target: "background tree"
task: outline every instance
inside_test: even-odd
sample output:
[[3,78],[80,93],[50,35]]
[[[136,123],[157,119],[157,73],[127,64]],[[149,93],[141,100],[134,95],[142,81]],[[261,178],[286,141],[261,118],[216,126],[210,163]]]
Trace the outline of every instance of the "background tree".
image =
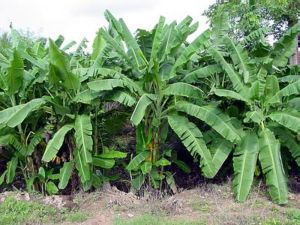
[[241,39],[247,36],[252,32],[263,28],[268,35],[274,35],[275,39],[280,38],[285,31],[290,27],[297,23],[300,15],[300,0],[264,0],[260,1],[254,0],[231,0],[227,1],[216,1],[216,3],[210,6],[208,10],[204,13],[209,19],[212,23],[220,14],[228,13],[231,26],[231,36],[232,36],[238,39]]

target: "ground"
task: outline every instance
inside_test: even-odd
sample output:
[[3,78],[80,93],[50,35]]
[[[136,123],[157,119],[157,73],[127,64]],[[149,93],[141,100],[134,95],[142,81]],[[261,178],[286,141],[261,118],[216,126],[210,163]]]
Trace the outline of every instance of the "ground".
[[[271,202],[267,195],[265,188],[259,184],[253,189],[249,199],[244,203],[238,203],[234,201],[231,185],[231,183],[221,185],[211,184],[206,184],[190,190],[180,190],[180,192],[172,196],[158,197],[153,197],[153,194],[146,195],[142,198],[137,197],[131,193],[126,193],[119,191],[115,188],[106,188],[106,190],[89,193],[78,193],[72,201],[73,205],[69,204],[71,211],[64,208],[58,210],[48,206],[43,205],[42,207],[30,206],[30,215],[35,215],[34,219],[27,216],[25,211],[24,217],[10,221],[5,219],[5,213],[9,213],[13,211],[20,210],[20,207],[16,209],[9,208],[6,212],[3,208],[7,201],[15,201],[9,198],[0,207],[0,224],[17,224],[16,220],[21,224],[52,224],[69,225],[73,224],[90,225],[175,225],[195,225],[208,224],[225,225],[245,224],[280,225],[284,224],[295,225],[300,224],[300,193],[289,193],[289,204],[285,206],[280,206]],[[31,199],[27,204],[33,204]],[[21,206],[22,211],[27,207]],[[11,203],[15,206],[19,204]],[[10,216],[15,216],[16,213]]]

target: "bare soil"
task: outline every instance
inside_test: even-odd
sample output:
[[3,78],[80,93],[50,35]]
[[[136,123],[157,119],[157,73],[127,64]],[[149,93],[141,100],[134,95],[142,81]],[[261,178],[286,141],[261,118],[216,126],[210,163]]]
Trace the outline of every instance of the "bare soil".
[[289,224],[300,224],[300,220],[293,218],[298,212],[300,218],[300,193],[289,193],[289,204],[285,206],[280,206],[271,202],[263,185],[259,183],[252,191],[248,200],[244,203],[235,203],[230,182],[222,185],[210,184],[205,184],[190,190],[181,190],[178,194],[161,198],[154,197],[150,194],[140,198],[133,194],[122,192],[113,187],[104,191],[77,194],[74,200],[78,205],[80,211],[88,214],[88,219],[83,222],[65,222],[61,225],[81,224],[82,225],[111,225],[116,224],[116,219],[127,224],[139,224],[134,222],[136,218],[142,218],[146,215],[151,215],[158,218],[162,218],[170,224],[181,224],[180,221],[185,221],[185,224],[214,224],[219,225],[260,224],[264,225]]

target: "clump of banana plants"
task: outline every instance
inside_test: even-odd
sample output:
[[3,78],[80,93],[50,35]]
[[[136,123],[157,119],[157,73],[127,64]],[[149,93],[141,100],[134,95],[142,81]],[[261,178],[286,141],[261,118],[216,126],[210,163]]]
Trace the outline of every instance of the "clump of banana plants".
[[287,177],[284,170],[283,166],[281,146],[284,145],[290,150],[292,156],[299,166],[299,144],[296,138],[300,131],[299,123],[300,119],[299,111],[295,107],[299,95],[300,87],[300,82],[293,75],[286,74],[288,61],[296,45],[296,38],[300,31],[300,25],[299,23],[294,26],[279,40],[271,47],[261,49],[260,54],[258,48],[253,52],[249,52],[240,45],[228,37],[223,37],[222,45],[218,48],[211,48],[210,52],[215,61],[221,65],[232,84],[225,89],[212,88],[212,92],[218,96],[236,102],[244,102],[245,108],[238,110],[242,113],[243,127],[242,140],[238,144],[234,152],[233,162],[234,172],[233,188],[238,201],[245,201],[251,188],[258,161],[264,175],[269,193],[274,202],[281,204],[286,204],[288,199]]
[[[201,75],[208,76],[219,71],[219,67],[212,65],[201,68],[192,68],[188,65],[191,59],[197,53],[205,51],[210,45],[210,29],[204,32],[188,45],[185,39],[197,29],[198,23],[192,24],[192,19],[188,17],[178,24],[174,22],[170,24],[165,24],[165,18],[161,17],[154,29],[150,31],[140,30],[136,37],[132,35],[122,19],[118,20],[107,11],[105,15],[109,22],[109,30],[100,29],[98,34],[113,50],[120,58],[120,68],[114,68],[99,67],[98,72],[102,77],[88,83],[91,94],[104,93],[111,95],[112,99],[133,108],[131,119],[132,124],[136,127],[136,151],[127,168],[134,177],[132,181],[133,186],[138,190],[145,181],[150,185],[156,188],[160,187],[162,181],[166,179],[170,186],[173,180],[171,172],[165,172],[164,168],[172,163],[169,159],[172,155],[166,143],[170,127],[177,134],[188,151],[196,158],[200,158],[200,166],[204,175],[210,178],[214,177],[220,166],[213,164],[214,159],[204,140],[201,132],[197,126],[188,119],[188,115],[199,119],[210,126],[225,139],[234,142],[240,141],[240,135],[231,123],[229,118],[214,106],[204,101],[204,92],[198,87],[185,81],[195,79]],[[214,157],[223,156],[218,154]]]

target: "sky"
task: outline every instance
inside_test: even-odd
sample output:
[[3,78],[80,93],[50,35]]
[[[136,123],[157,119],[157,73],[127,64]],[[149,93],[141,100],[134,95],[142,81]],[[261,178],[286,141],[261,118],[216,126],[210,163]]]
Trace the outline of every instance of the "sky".
[[69,41],[73,40],[80,42],[85,36],[91,43],[99,27],[108,26],[103,14],[107,8],[118,18],[123,18],[130,29],[133,33],[138,28],[151,29],[158,21],[160,15],[165,16],[168,22],[175,20],[180,20],[189,15],[193,17],[195,21],[199,22],[198,32],[202,32],[208,27],[207,20],[202,14],[215,0],[1,0],[0,15],[0,31],[7,31],[11,22],[14,28],[32,32],[37,36],[56,38],[60,33]]

